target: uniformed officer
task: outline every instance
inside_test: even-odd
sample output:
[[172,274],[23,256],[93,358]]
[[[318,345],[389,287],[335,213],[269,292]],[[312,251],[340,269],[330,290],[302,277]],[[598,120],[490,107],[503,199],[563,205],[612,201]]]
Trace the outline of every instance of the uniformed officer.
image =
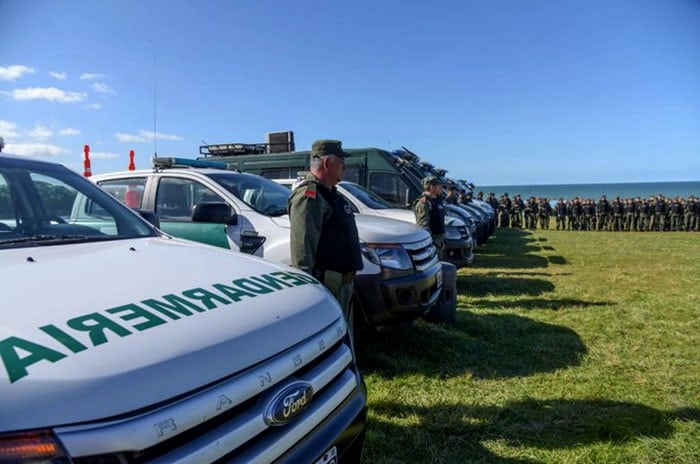
[[445,224],[445,214],[441,196],[443,188],[442,183],[436,176],[428,176],[422,180],[424,191],[422,195],[418,197],[414,203],[413,207],[417,225],[427,230],[431,235],[441,260],[443,259]]
[[358,232],[353,212],[349,204],[337,191],[335,186],[342,178],[347,154],[342,149],[341,141],[335,140],[317,140],[312,144],[310,166],[310,173],[293,191],[288,202],[288,208],[291,230],[290,234],[291,258],[292,265],[311,274],[326,286],[341,304],[346,318],[351,327],[353,322],[351,303],[354,274],[363,268]]

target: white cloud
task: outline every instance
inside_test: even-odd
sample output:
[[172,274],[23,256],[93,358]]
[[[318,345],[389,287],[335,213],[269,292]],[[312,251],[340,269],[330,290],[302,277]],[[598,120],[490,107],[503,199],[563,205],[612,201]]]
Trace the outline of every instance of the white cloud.
[[57,133],[62,136],[69,136],[78,135],[82,132],[80,130],[72,128],[68,128],[57,131],[59,132]]
[[53,101],[61,103],[72,103],[84,100],[87,96],[87,93],[66,91],[53,87],[35,87],[31,88],[17,89],[7,92],[11,99],[16,101],[43,100]]
[[[114,135],[117,140],[121,142],[132,143],[144,143],[152,141],[154,138],[154,132],[150,131],[140,130],[138,134],[116,133]],[[155,133],[155,139],[161,140],[165,140],[176,141],[184,140],[182,136],[163,134],[159,133]]]
[[46,139],[51,137],[54,133],[50,129],[43,125],[37,124],[33,130],[28,133],[29,137],[37,139]]
[[91,150],[90,154],[90,158],[93,159],[115,159],[119,157],[119,155],[115,153],[105,152],[92,152]]
[[58,80],[65,80],[67,76],[66,72],[54,72],[52,71],[48,74]]
[[10,144],[6,145],[4,152],[11,154],[34,157],[41,158],[50,158],[69,153],[66,149],[53,145],[38,143],[21,143],[19,144]]
[[17,125],[9,121],[4,120],[0,119],[0,136],[4,137],[6,142],[8,138],[18,137],[19,133],[16,130]]
[[98,110],[102,108],[102,105],[99,103],[90,103],[92,104],[87,104],[83,106],[83,109],[86,110]]
[[[155,136],[156,139],[163,140],[177,141],[184,140],[182,136],[164,134],[160,133],[156,133]],[[154,132],[150,131],[140,130],[139,135],[151,141],[154,137]]]
[[92,85],[93,90],[99,93],[107,93],[112,94],[116,93],[109,85],[102,83],[97,83],[97,82]]
[[124,133],[119,133],[119,132],[114,134],[115,138],[120,142],[129,143],[143,143],[148,141],[142,137],[136,135]]
[[109,78],[109,74],[97,73],[84,73],[80,75],[79,79],[84,80],[93,80]]
[[19,78],[24,74],[31,74],[35,73],[35,69],[22,65],[12,65],[7,67],[0,67],[0,80],[5,81],[14,81]]

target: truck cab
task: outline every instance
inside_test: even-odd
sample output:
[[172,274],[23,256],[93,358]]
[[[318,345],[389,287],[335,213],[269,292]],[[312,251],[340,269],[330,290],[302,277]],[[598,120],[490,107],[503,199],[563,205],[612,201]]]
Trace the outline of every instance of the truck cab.
[[[226,170],[215,164],[210,167],[190,167],[190,159],[156,159],[156,169],[149,171],[131,171],[95,176],[91,180],[130,206],[154,212],[158,218],[161,230],[172,235],[263,257],[286,264],[290,264],[289,231],[290,225],[286,210],[290,190],[260,176]],[[442,287],[442,271],[429,234],[415,225],[375,216],[358,214],[356,219],[363,252],[364,269],[355,276],[356,289],[354,297],[355,320],[374,329],[381,329],[411,321],[426,314],[438,301]]]
[[0,155],[0,281],[2,286],[0,340],[0,462],[94,463],[255,462],[360,462],[365,433],[366,392],[356,364],[350,331],[335,299],[315,278],[283,264],[175,238],[163,233],[97,186],[59,164]]

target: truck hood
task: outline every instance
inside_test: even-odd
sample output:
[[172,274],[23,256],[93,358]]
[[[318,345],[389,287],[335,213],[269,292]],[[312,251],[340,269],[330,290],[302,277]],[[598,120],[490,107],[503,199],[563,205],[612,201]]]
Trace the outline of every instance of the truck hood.
[[[3,251],[0,272],[0,347],[0,432],[93,421],[148,407],[195,390],[246,369],[285,350],[337,321],[342,315],[336,302],[318,282],[293,268],[233,252],[174,239],[146,238],[63,246],[50,246]],[[173,301],[190,314],[176,313]]]
[[[415,225],[415,217],[410,223],[405,220],[392,219],[369,214],[355,214],[359,237],[361,241],[369,243],[410,243],[422,240],[430,236],[427,231]],[[289,216],[283,216],[272,218],[277,226],[290,228]],[[413,217],[413,213],[409,211],[405,211],[408,213]],[[400,212],[403,210],[391,210]]]
[[428,232],[414,224],[404,221],[396,220],[372,215],[362,214],[358,214],[355,216],[360,239],[369,243],[410,243],[426,239],[430,237]]

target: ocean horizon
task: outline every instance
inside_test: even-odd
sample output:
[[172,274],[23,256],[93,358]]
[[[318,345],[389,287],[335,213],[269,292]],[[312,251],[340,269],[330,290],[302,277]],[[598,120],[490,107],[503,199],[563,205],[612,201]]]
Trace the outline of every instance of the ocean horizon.
[[660,194],[672,198],[678,197],[687,198],[692,195],[700,197],[700,181],[676,181],[672,182],[645,182],[611,183],[567,184],[517,185],[503,185],[477,186],[474,191],[477,192],[482,191],[485,199],[489,192],[494,192],[497,198],[506,192],[511,199],[517,194],[526,199],[532,196],[537,197],[544,197],[551,201],[561,198],[568,199],[579,197],[597,200],[604,194],[610,200],[618,196],[622,198],[647,198]]

